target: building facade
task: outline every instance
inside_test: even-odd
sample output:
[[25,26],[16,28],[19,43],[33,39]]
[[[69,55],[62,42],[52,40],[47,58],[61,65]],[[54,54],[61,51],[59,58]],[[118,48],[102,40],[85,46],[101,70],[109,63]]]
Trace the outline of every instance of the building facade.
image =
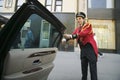
[[[104,52],[115,52],[120,53],[120,36],[119,38],[120,31],[119,33],[120,27],[120,4],[119,6],[120,1],[118,0],[37,0],[39,1],[50,11],[63,23],[66,27],[67,28],[65,33],[72,33],[72,32],[75,28],[77,25],[76,21],[75,16],[76,13],[81,11],[86,13],[87,15],[87,21],[89,21],[93,26],[93,30],[96,35],[99,49]],[[0,14],[6,17],[10,18],[13,13],[27,0],[0,0]],[[76,42],[75,41],[74,46],[76,46]],[[70,47],[69,51],[71,49]],[[74,42],[73,40],[72,42]],[[71,42],[70,43],[71,45]],[[73,47],[73,44],[72,45]]]
[[94,31],[96,34],[98,41],[98,45],[101,50],[109,52],[115,52],[119,53],[120,52],[119,39],[119,34],[118,29],[119,29],[118,27],[120,26],[119,23],[119,16],[120,18],[119,12],[120,14],[119,9],[120,7],[118,5],[120,4],[118,4],[120,1],[118,0],[88,0],[88,8],[87,10],[89,21],[92,23]]

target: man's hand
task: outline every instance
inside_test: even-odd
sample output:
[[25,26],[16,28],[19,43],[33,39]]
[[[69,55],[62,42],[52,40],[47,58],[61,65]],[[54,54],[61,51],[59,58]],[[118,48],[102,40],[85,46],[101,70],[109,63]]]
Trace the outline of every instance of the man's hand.
[[70,40],[71,38],[72,40],[72,35],[68,34],[64,34],[63,36],[66,40],[66,42]]
[[72,37],[73,36],[69,34],[65,34],[62,36],[66,39],[71,39]]

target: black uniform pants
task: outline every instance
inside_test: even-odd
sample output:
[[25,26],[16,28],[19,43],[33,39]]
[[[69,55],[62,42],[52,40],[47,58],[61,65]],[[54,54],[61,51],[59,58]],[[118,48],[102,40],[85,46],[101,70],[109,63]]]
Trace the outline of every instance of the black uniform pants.
[[91,44],[89,43],[87,43],[87,44],[81,47],[81,62],[82,76],[82,80],[87,80],[88,66],[89,64],[90,70],[91,80],[97,80],[97,58],[95,54],[94,50]]

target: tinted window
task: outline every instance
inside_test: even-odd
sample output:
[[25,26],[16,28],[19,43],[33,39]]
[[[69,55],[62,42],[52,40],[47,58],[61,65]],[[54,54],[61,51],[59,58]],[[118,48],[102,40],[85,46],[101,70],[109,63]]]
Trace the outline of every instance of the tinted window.
[[88,0],[89,9],[90,8],[106,8],[106,0]]
[[88,8],[114,8],[114,1],[116,0],[88,0]]
[[32,14],[25,23],[22,28],[13,44],[12,48],[44,48],[53,47],[53,44],[58,44],[58,43],[57,39],[58,41],[60,37],[59,34],[59,33],[53,25],[39,16],[35,14]]

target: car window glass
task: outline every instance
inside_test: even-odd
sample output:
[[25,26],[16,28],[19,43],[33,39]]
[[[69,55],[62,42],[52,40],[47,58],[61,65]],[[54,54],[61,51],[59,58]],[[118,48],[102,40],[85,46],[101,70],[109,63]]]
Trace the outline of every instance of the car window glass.
[[13,44],[12,49],[27,48],[45,48],[54,47],[53,44],[55,44],[55,47],[57,43],[58,45],[58,41],[60,37],[59,34],[60,34],[57,30],[52,24],[45,20],[43,18],[36,14],[32,14],[27,20],[23,26],[21,30],[15,39],[14,43]]

